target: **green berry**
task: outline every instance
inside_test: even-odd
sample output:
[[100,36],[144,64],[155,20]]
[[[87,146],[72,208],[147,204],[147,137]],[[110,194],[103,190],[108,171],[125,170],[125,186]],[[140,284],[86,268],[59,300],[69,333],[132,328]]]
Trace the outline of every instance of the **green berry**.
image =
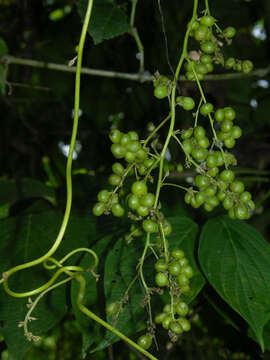
[[233,208],[234,204],[234,202],[230,197],[226,197],[223,201],[222,204],[224,208],[224,209],[228,210],[232,208]]
[[243,202],[247,202],[251,200],[252,197],[251,196],[250,192],[246,191],[244,191],[240,196],[240,200]]
[[178,281],[179,286],[184,286],[189,284],[189,279],[186,275],[181,273],[178,277],[177,279]]
[[122,145],[115,143],[111,145],[111,151],[114,157],[118,159],[124,158],[126,153],[126,149]]
[[200,111],[201,115],[205,116],[211,113],[212,112],[214,107],[213,106],[211,103],[206,103],[202,105],[200,109]]
[[127,146],[130,142],[131,140],[128,134],[123,134],[121,138],[120,143],[122,146]]
[[211,197],[215,195],[217,191],[217,187],[214,185],[210,184],[209,187],[208,185],[204,191],[206,195],[206,196]]
[[137,343],[141,348],[146,349],[150,348],[151,344],[152,344],[152,340],[150,336],[148,334],[140,336],[138,340],[137,339]]
[[119,143],[121,139],[122,135],[122,134],[118,129],[114,129],[110,132],[109,137],[111,141],[111,142],[115,143]]
[[215,42],[209,41],[205,41],[207,42],[203,42],[200,47],[203,52],[207,54],[211,54],[215,52],[216,47],[214,43]]
[[155,281],[158,286],[160,287],[164,287],[168,285],[168,279],[167,275],[161,272],[158,272],[155,277]]
[[154,90],[154,96],[158,99],[162,99],[168,96],[168,90],[167,86],[163,85],[161,85],[157,86]]
[[248,74],[251,70],[252,72],[253,67],[253,63],[249,60],[246,60],[242,62],[242,69],[243,73]]
[[221,126],[221,131],[226,133],[231,131],[233,127],[233,122],[230,120],[229,120],[225,119],[227,120],[222,121]]
[[147,151],[141,148],[142,149],[139,149],[136,153],[136,159],[141,162],[142,161],[144,161],[147,157]]
[[131,187],[131,192],[135,195],[139,196],[141,195],[145,195],[147,192],[147,186],[145,182],[141,181],[137,181],[133,183]]
[[155,270],[158,272],[166,271],[168,267],[168,266],[167,262],[163,259],[158,259],[155,264]]
[[139,140],[139,138],[138,133],[134,131],[132,131],[128,132],[128,134],[129,138],[133,141],[135,141]]
[[192,151],[193,147],[193,143],[191,139],[185,139],[182,144],[184,152],[188,154],[190,154]]
[[129,140],[131,141],[127,144],[126,148],[127,146],[127,150],[133,153],[135,153],[141,149],[141,143],[139,141],[135,140]]
[[102,190],[98,193],[97,198],[99,202],[107,203],[109,199],[110,195],[109,191],[107,190]]
[[171,262],[169,266],[168,265],[168,269],[171,275],[175,276],[180,274],[182,269],[181,265],[180,264],[176,259],[175,261]]
[[232,170],[223,170],[220,174],[220,179],[225,182],[229,182],[233,181],[235,176]]
[[191,153],[191,154],[195,160],[199,161],[200,162],[204,161],[207,155],[208,151],[204,148],[194,148]]
[[145,217],[149,215],[149,211],[148,207],[140,205],[136,210],[139,216]]
[[109,177],[108,181],[111,185],[116,186],[120,184],[121,182],[121,178],[120,176],[115,174],[111,174]]
[[187,315],[189,311],[189,307],[188,306],[185,302],[181,301],[176,305],[175,311],[176,309],[176,313],[180,316],[185,316]]
[[134,194],[130,194],[128,197],[128,205],[130,209],[135,210],[140,206],[140,201],[138,196]]
[[171,256],[176,259],[180,259],[184,258],[185,254],[184,253],[181,249],[176,249],[171,252]]
[[236,115],[236,113],[234,109],[230,107],[225,107],[224,110],[225,119],[233,121],[235,119]]
[[160,313],[156,315],[154,319],[155,323],[160,324],[162,323],[167,316],[166,313]]
[[225,113],[223,109],[217,109],[215,112],[214,116],[216,121],[220,122],[224,120],[225,116]]
[[105,204],[103,202],[99,202],[95,204],[92,211],[94,212],[92,213],[96,216],[101,216],[103,213],[105,208]]
[[236,29],[233,27],[227,27],[223,32],[224,37],[228,38],[232,38],[234,37],[236,33]]
[[194,273],[192,267],[188,265],[186,267],[185,265],[182,269],[181,273],[187,276],[188,279],[189,277],[189,280],[192,276],[193,278]]
[[202,54],[200,57],[200,62],[203,64],[208,65],[206,64],[211,64],[212,62],[212,57],[208,54]]
[[229,69],[233,68],[236,64],[236,60],[233,58],[232,57],[228,58],[225,62],[225,68]]
[[248,219],[249,218],[249,214],[248,209],[246,205],[241,205],[237,206],[234,210],[235,212],[235,217],[240,220]]
[[209,147],[210,143],[207,137],[203,137],[199,139],[198,138],[197,142],[199,146],[205,149]]
[[235,145],[235,139],[231,138],[226,139],[224,141],[224,145],[229,149],[233,148]]
[[189,331],[191,328],[190,322],[185,318],[179,318],[178,321],[182,328],[185,332]]
[[208,154],[208,155],[206,159],[206,164],[209,168],[213,168],[217,166],[217,157],[215,153],[212,153]]
[[198,126],[194,128],[194,137],[198,140],[205,137],[205,130],[202,126]]
[[239,194],[243,192],[245,188],[244,184],[242,183],[244,182],[238,181],[234,181],[230,184],[230,188],[234,193],[238,193]]
[[122,164],[118,162],[117,162],[113,164],[112,167],[112,171],[117,175],[122,176],[125,170]]
[[209,185],[210,181],[208,177],[204,175],[197,175],[195,179],[195,185],[200,188],[203,188]]
[[172,332],[173,333],[177,335],[181,334],[183,332],[183,328],[182,327],[178,321],[171,321],[169,327]]
[[190,97],[184,97],[182,104],[183,109],[188,111],[193,109],[195,107],[195,103],[193,99]]
[[181,134],[181,138],[183,139],[187,139],[191,137],[193,133],[193,128],[190,128],[186,130]]
[[157,222],[156,224],[153,220],[147,219],[148,220],[144,220],[142,224],[143,228],[145,232],[153,233],[158,231],[158,227]]
[[112,214],[117,217],[122,217],[124,214],[124,210],[122,206],[118,203],[117,204],[113,204],[112,207]]
[[196,63],[195,70],[197,74],[201,74],[203,75],[207,74],[208,70],[206,65],[201,63],[197,64]]
[[194,34],[194,38],[199,41],[204,40],[206,40],[208,36],[209,32],[208,34],[208,27],[204,25],[200,25],[195,31]]
[[203,25],[208,26],[206,27],[211,27],[213,26],[215,22],[215,18],[209,15],[203,15],[205,16],[201,17],[200,22]]
[[240,127],[238,126],[233,126],[231,133],[232,137],[235,139],[237,139],[241,137],[242,133],[242,131]]

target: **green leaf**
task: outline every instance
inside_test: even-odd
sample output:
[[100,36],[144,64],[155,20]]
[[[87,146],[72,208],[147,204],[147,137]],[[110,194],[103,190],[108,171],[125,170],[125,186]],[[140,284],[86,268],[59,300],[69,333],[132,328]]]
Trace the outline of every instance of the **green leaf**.
[[[36,215],[30,215],[23,217],[12,218],[0,221],[0,231],[1,235],[0,250],[0,273],[4,272],[12,266],[32,260],[44,254],[52,244],[56,236],[60,221],[60,216],[54,212],[49,212]],[[7,344],[9,353],[17,360],[23,359],[25,351],[33,344],[26,340],[23,329],[18,327],[18,322],[23,321],[27,311],[27,298],[14,298],[6,294],[2,287],[0,290],[0,316],[3,326],[1,330]],[[66,311],[66,303],[65,286],[61,286],[48,294],[41,300],[33,312],[33,316],[39,319],[31,322],[29,326],[30,331],[35,335],[39,335],[47,331],[57,323],[63,316]],[[47,272],[41,266],[34,269],[25,270],[12,275],[9,281],[9,287],[15,291],[27,291],[38,287],[49,279]]]
[[264,350],[263,330],[270,317],[270,246],[258,232],[250,226],[240,221],[232,220],[227,217],[221,217],[209,220],[204,226],[201,234],[199,248],[199,260],[202,268],[208,280],[222,298],[238,313],[247,321],[255,335],[257,340]]
[[14,180],[0,180],[0,205],[10,203],[14,203],[15,201],[22,200],[28,198],[43,198],[55,204],[55,193],[54,189],[37,180],[32,179],[28,178],[25,178],[18,181]]
[[[106,259],[105,266],[104,285],[106,300],[107,304],[123,299],[123,298],[128,287],[136,275],[136,266],[141,255],[141,252],[135,247],[134,242],[128,245],[124,239],[120,238],[116,243],[113,249],[109,253]],[[111,317],[107,318],[107,321],[111,323],[121,332],[128,336],[141,330],[145,327],[144,318],[145,311],[141,305],[144,295],[143,291],[138,282],[139,281],[135,281],[129,292],[128,302],[124,304],[123,309],[115,323]],[[119,340],[119,337],[107,330],[103,340],[92,352],[98,351]]]
[[172,227],[172,232],[168,238],[170,251],[179,248],[183,250],[191,265],[194,271],[194,275],[191,279],[190,284],[191,289],[190,293],[186,295],[182,295],[186,302],[190,303],[199,293],[205,284],[205,280],[200,271],[196,263],[195,258],[195,242],[198,231],[198,227],[197,224],[187,217],[181,217],[166,218],[171,223]]
[[[88,30],[90,35],[93,39],[95,44],[98,44],[105,40],[113,38],[123,34],[129,31],[130,27],[127,20],[125,13],[111,1],[97,0],[94,3],[92,13]],[[78,11],[83,21],[85,15],[88,1],[86,0],[81,0],[78,5]]]
[[0,39],[0,55],[7,55],[8,53],[8,47],[5,41],[1,36]]

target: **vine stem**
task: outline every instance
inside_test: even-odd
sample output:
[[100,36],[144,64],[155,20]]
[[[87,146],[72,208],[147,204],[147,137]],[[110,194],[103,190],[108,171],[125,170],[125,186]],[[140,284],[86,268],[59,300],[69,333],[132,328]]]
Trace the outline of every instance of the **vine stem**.
[[84,278],[81,274],[76,276],[76,279],[79,283],[79,290],[77,298],[77,305],[81,312],[101,325],[113,333],[136,349],[141,353],[145,355],[148,358],[152,360],[159,360],[151,354],[149,352],[142,348],[136,343],[127,337],[109,324],[96,315],[83,305],[82,302],[84,297],[85,289],[85,280]]
[[67,190],[66,206],[61,226],[56,239],[53,245],[49,250],[49,251],[42,256],[34,260],[14,267],[7,271],[3,275],[3,284],[6,292],[15,297],[26,297],[43,291],[52,284],[58,273],[61,269],[45,284],[37,289],[20,293],[12,292],[8,287],[8,277],[18,271],[38,265],[53,255],[61,243],[69,220],[72,202],[72,158],[75,146],[78,126],[80,94],[80,75],[82,63],[83,51],[86,35],[93,5],[93,0],[89,0],[83,25],[78,50],[78,54],[76,71],[75,86],[74,113],[74,117],[72,133],[69,150],[66,169],[66,192]]
[[131,26],[130,34],[133,36],[139,51],[140,57],[139,59],[140,63],[139,72],[141,75],[144,71],[144,48],[140,38],[136,27],[134,26],[135,20],[136,9],[138,0],[131,0],[132,2],[132,6],[130,20],[130,28]]
[[171,138],[173,134],[175,122],[175,105],[176,87],[176,83],[178,80],[179,75],[183,62],[187,55],[187,50],[189,34],[191,30],[192,23],[196,19],[197,15],[198,4],[198,0],[194,0],[192,17],[188,25],[184,40],[182,53],[177,66],[175,74],[175,83],[172,89],[171,98],[171,105],[170,103],[171,111],[171,120],[169,129],[167,137],[163,148],[160,157],[159,176],[157,185],[155,198],[154,209],[156,209],[158,205],[159,195],[160,195],[160,191],[162,184],[163,168],[165,155]]

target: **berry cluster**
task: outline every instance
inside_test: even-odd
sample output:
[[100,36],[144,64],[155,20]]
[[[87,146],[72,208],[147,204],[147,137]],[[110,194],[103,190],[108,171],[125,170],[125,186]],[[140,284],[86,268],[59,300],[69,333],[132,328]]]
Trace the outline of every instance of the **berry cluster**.
[[156,315],[155,320],[156,323],[162,324],[163,328],[167,329],[172,340],[176,341],[178,336],[184,331],[190,331],[190,323],[185,317],[189,312],[189,307],[185,302],[181,300],[181,294],[185,294],[190,291],[189,280],[193,275],[193,269],[188,263],[188,261],[183,251],[179,249],[174,249],[169,256],[169,261],[162,259],[157,260],[155,264],[155,269],[157,273],[155,277],[156,284],[160,287],[170,287],[171,303],[164,306],[162,313]]

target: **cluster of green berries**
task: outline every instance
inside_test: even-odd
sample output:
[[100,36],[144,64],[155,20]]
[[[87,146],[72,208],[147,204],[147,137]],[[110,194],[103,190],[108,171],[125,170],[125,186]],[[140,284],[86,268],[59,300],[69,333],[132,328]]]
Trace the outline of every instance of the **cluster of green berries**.
[[[233,171],[229,169],[225,169],[214,177],[207,174],[200,174],[195,177],[194,185],[199,189],[195,192],[191,187],[185,195],[185,202],[196,208],[200,207],[203,204],[205,211],[211,211],[221,203],[228,212],[228,215],[232,218],[236,218],[241,220],[248,219],[251,213],[254,209],[255,205],[251,198],[251,194],[247,191],[245,191],[245,185],[239,180],[235,180],[235,175]],[[217,156],[214,152],[212,156]]]
[[225,68],[230,69],[247,74],[253,69],[253,63],[249,60],[243,60],[243,61],[230,57],[225,62]]
[[214,68],[213,64],[217,64],[225,65],[225,68],[248,73],[253,69],[253,63],[249,60],[240,61],[233,58],[227,59],[224,64],[224,60],[220,50],[224,40],[229,44],[231,43],[231,39],[236,35],[236,29],[233,27],[228,27],[222,31],[217,25],[215,18],[210,15],[205,15],[193,22],[190,35],[192,37],[199,42],[200,50],[198,51],[192,51],[189,55],[189,59],[185,64],[185,68],[186,72],[185,77],[189,80],[196,80],[196,76],[200,80],[202,80],[206,74],[212,72]]
[[230,149],[234,147],[236,142],[235,140],[241,137],[242,133],[241,127],[234,125],[233,120],[235,119],[236,115],[235,111],[233,108],[229,107],[224,107],[226,108],[221,108],[216,110],[214,116],[215,120],[220,123],[220,130],[218,134],[218,139],[223,143],[226,148]]
[[159,259],[155,264],[155,269],[157,272],[155,278],[156,284],[160,287],[169,287],[171,296],[171,303],[164,306],[163,311],[155,316],[155,322],[162,325],[166,330],[169,330],[169,334],[172,340],[176,341],[178,336],[184,331],[190,331],[190,322],[184,317],[189,314],[189,307],[181,298],[181,294],[187,294],[190,290],[189,282],[191,277],[193,276],[193,268],[189,265],[188,260],[185,256],[184,252],[180,249],[174,249],[169,256],[169,261],[167,261],[163,258]]
[[154,87],[154,96],[158,99],[162,99],[166,97],[170,94],[172,82],[166,77],[167,76],[161,75],[157,72],[155,75],[153,83]]

